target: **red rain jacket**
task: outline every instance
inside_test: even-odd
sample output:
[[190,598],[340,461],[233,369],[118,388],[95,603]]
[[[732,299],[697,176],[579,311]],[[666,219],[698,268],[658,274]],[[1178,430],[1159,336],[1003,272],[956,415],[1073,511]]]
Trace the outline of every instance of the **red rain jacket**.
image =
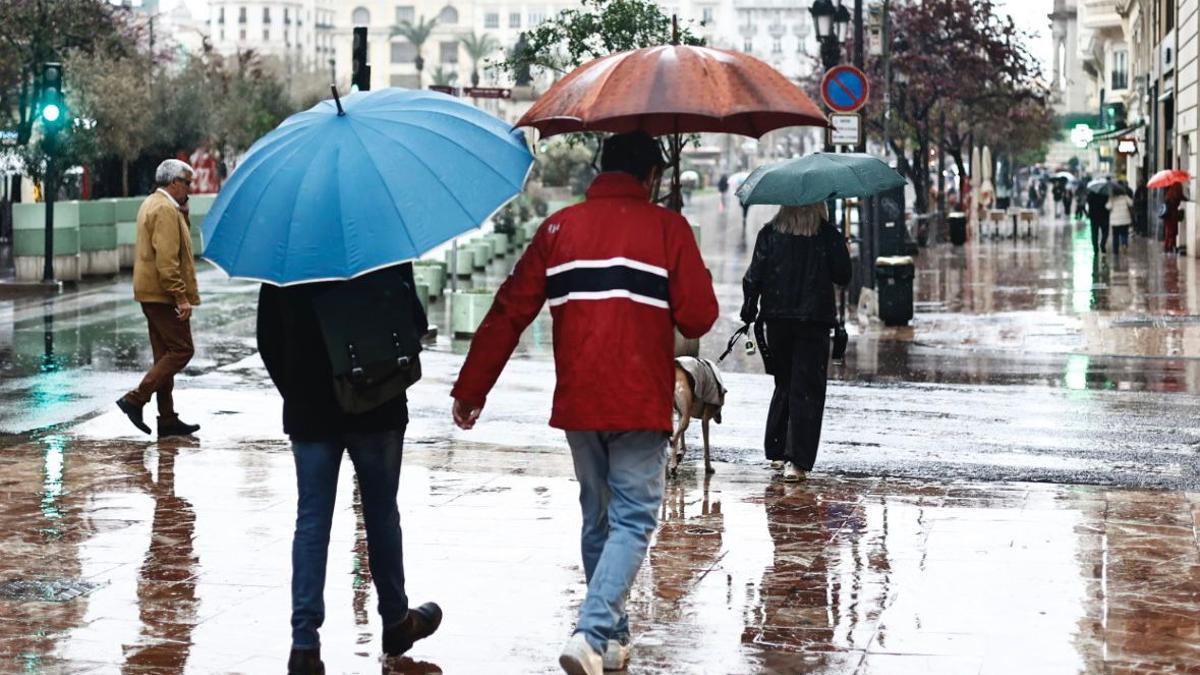
[[587,192],[587,201],[555,212],[542,223],[478,330],[451,396],[470,406],[482,406],[517,344],[520,335],[548,300],[551,307],[557,380],[550,425],[567,431],[671,430],[674,377],[674,327],[688,338],[698,338],[709,330],[719,314],[712,282],[685,217],[651,203],[644,187],[630,174],[613,172],[599,175]]

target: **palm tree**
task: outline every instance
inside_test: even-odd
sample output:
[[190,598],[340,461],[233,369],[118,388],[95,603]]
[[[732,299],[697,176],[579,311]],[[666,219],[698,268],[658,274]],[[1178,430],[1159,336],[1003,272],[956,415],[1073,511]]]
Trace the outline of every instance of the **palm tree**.
[[402,36],[413,45],[416,52],[414,62],[418,76],[417,89],[422,87],[421,77],[424,65],[424,59],[422,55],[423,44],[428,40],[437,22],[435,18],[427,21],[422,15],[416,24],[405,20],[392,28],[391,36]]
[[480,62],[499,48],[499,42],[488,33],[478,36],[474,32],[460,39],[463,46],[472,62],[471,82],[473,87],[477,87],[480,81],[479,68]]
[[431,73],[432,83],[438,86],[453,86],[454,83],[458,76],[458,73],[453,71],[447,71],[442,65],[438,65]]

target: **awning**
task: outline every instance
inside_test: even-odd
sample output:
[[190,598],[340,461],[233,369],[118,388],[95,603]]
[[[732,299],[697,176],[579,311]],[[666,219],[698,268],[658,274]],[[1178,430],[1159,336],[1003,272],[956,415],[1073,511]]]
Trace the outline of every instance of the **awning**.
[[1097,133],[1093,135],[1093,141],[1114,140],[1127,135],[1145,125],[1144,121],[1137,124],[1116,130]]

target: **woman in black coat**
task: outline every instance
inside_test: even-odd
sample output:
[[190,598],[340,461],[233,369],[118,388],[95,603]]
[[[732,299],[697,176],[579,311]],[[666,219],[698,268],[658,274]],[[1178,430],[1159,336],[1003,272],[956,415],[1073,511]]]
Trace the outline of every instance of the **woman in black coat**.
[[824,203],[800,207],[784,206],[758,234],[752,260],[743,280],[744,302],[740,317],[747,323],[762,319],[766,324],[768,345],[771,353],[775,390],[768,414],[765,443],[768,460],[783,461],[784,480],[796,481],[813,468],[819,444],[825,400],[831,329],[837,325],[834,284],[847,285],[851,278],[850,256],[843,235],[829,223]]

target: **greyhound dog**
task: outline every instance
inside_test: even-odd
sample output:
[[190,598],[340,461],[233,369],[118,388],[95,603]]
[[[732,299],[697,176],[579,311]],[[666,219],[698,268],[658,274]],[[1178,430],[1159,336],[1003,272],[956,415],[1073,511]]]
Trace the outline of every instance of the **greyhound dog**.
[[678,416],[678,422],[671,440],[672,450],[667,469],[670,476],[675,476],[686,451],[685,433],[693,416],[701,420],[704,448],[705,474],[715,474],[710,458],[709,422],[714,419],[719,425],[726,390],[723,384],[720,371],[712,361],[680,356],[675,361],[674,411]]

